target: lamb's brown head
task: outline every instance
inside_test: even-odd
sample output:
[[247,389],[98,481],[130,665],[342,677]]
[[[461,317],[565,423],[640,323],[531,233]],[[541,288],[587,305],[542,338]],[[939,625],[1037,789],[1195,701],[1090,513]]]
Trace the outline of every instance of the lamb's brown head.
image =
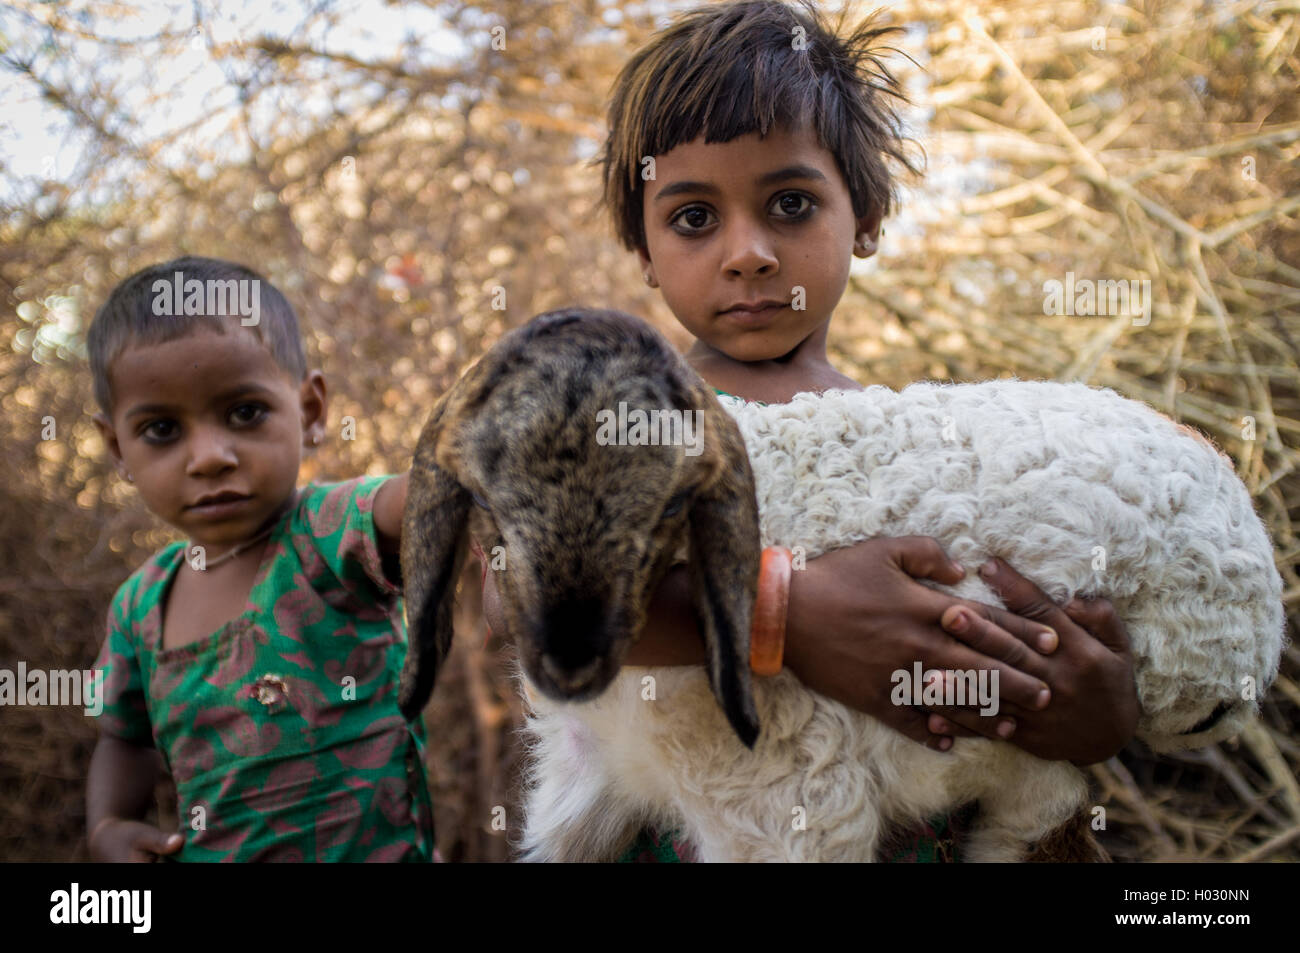
[[643,626],[650,599],[683,542],[689,542],[696,616],[708,645],[711,687],[740,738],[752,746],[758,729],[748,673],[749,629],[759,557],[759,533],[753,480],[741,435],[712,392],[658,332],[630,314],[573,308],[542,315],[507,335],[442,398],[421,435],[413,463],[403,530],[402,563],[411,643],[399,700],[408,718],[422,710],[451,641],[451,599],[466,547],[466,534],[472,532],[493,564],[507,628],[531,682],[552,698],[580,700],[596,696],[609,685]]

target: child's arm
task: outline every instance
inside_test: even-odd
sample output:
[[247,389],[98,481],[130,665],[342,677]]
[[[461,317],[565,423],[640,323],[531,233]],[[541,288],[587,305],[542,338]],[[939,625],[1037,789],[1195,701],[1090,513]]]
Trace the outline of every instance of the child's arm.
[[[1114,630],[1094,614],[1080,620],[1094,623],[1107,642],[1098,642],[1057,608],[1048,620],[1070,651],[1056,657],[1028,649],[1045,630],[1030,614],[1052,604],[1037,588],[1003,564],[991,582],[1011,612],[947,596],[914,581],[920,577],[951,585],[963,576],[932,538],[907,537],[867,541],[808,561],[806,569],[792,574],[784,663],[810,688],[873,716],[916,741],[943,751],[952,744],[946,734],[999,736],[998,727],[1004,723],[1012,730],[1009,740],[1040,756],[1084,763],[1105,759],[1119,750],[1135,734],[1137,711],[1131,657],[1108,649],[1116,640]],[[942,709],[942,716],[891,703],[892,672],[910,671],[917,660],[924,669],[989,669],[998,671],[1001,710],[996,718],[981,717],[971,709]],[[691,608],[688,568],[672,569],[653,597],[646,629],[626,660],[633,665],[705,664],[705,654]],[[490,628],[501,633],[504,625],[492,572],[486,575],[483,606]],[[958,642],[939,625],[959,615],[959,605],[978,614],[963,638],[976,648]],[[1050,686],[1051,705],[1039,697]]]
[[374,505],[373,516],[380,552],[385,555],[393,555],[399,553],[402,521],[409,481],[409,470],[385,482],[376,493]]
[[[1128,634],[1108,599],[1074,600],[1063,608],[998,558],[993,573],[982,577],[1016,613],[1056,629],[1060,644],[1046,656],[1019,648],[1029,667],[1052,686],[1052,703],[1042,710],[1025,710],[1013,703],[1003,705],[1004,712],[1017,722],[1013,742],[1030,753],[1049,760],[1068,760],[1078,765],[1095,763],[1113,756],[1135,735],[1140,713]],[[972,708],[958,709],[936,708],[931,728],[943,729],[945,719],[985,735],[984,720]],[[1009,658],[983,644],[987,628],[986,620],[974,617],[966,632],[953,634],[980,651]]]
[[[873,540],[827,554],[792,576],[788,641],[800,647],[791,665],[809,687],[869,713],[917,741],[931,743],[930,732],[974,733],[993,738],[1002,737],[1040,757],[1086,765],[1115,755],[1135,734],[1139,712],[1132,663],[1123,629],[1109,604],[1099,599],[1092,614],[1070,617],[1033,584],[998,559],[995,575],[983,577],[1006,602],[1006,610],[944,595],[914,581],[924,577],[946,584],[957,581],[938,542],[926,537]],[[976,705],[927,715],[891,704],[891,672],[909,668],[918,659],[924,669],[988,669],[999,671],[999,711],[995,717],[979,716]],[[950,634],[944,628],[963,615],[971,620],[967,632]],[[1058,637],[1041,639],[1046,627],[1054,628]],[[1038,697],[1045,684],[1051,703]]]
[[88,849],[93,860],[115,862],[148,862],[179,850],[184,840],[180,833],[168,833],[141,820],[147,815],[161,768],[160,759],[155,748],[135,744],[101,732],[88,772],[86,802]]

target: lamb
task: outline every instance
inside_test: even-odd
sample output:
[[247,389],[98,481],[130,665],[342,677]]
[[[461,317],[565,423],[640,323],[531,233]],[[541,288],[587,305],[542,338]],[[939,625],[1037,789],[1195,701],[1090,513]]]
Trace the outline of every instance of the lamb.
[[[1073,765],[1041,761],[1004,742],[961,738],[945,755],[919,746],[865,715],[815,694],[788,673],[750,681],[747,637],[759,545],[785,545],[809,557],[876,536],[932,535],[968,569],[998,554],[1059,601],[1097,593],[1111,600],[1130,633],[1142,712],[1138,735],[1157,752],[1208,744],[1239,731],[1276,673],[1285,632],[1280,583],[1268,537],[1230,463],[1206,442],[1140,403],[1079,384],[1009,381],[799,395],[788,404],[764,406],[713,396],[662,338],[628,315],[577,310],[542,316],[506,338],[443,400],[422,435],[412,474],[402,556],[412,634],[401,697],[407,714],[419,712],[450,639],[449,581],[455,579],[467,526],[488,552],[503,541],[508,565],[497,579],[508,629],[518,637],[532,748],[521,853],[528,860],[606,860],[618,855],[641,826],[677,827],[705,860],[874,860],[885,828],[979,801],[979,815],[966,850],[970,861],[1015,860],[1086,815],[1087,782]],[[619,667],[644,618],[645,604],[689,536],[696,609],[711,657],[708,669]],[[691,458],[682,447],[608,447],[594,441],[596,411],[629,405],[700,411],[705,451]],[[971,571],[952,594],[1000,606],[997,596]]]

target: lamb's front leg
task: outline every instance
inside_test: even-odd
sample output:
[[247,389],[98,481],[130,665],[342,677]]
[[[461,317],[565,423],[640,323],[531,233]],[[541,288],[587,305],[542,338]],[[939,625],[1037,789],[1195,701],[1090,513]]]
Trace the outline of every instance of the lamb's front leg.
[[[1080,770],[1065,762],[1046,762],[1008,745],[997,745],[997,763],[986,762],[982,768],[983,776],[997,780],[978,795],[979,813],[964,852],[966,862],[1016,862],[1024,860],[1034,847],[1050,835],[1058,835],[1064,825],[1071,824],[1086,807],[1087,783]],[[967,769],[982,770],[977,766],[968,764]]]
[[531,735],[531,762],[525,784],[523,833],[519,845],[521,860],[535,862],[597,862],[614,860],[631,844],[642,821],[637,806],[618,794],[598,747],[580,719],[567,712],[543,712],[529,719],[526,729]]

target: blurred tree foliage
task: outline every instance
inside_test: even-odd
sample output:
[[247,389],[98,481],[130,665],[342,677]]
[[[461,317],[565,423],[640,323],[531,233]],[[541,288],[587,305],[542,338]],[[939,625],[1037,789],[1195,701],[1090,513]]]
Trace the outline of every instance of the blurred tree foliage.
[[[354,417],[357,438],[328,440],[305,464],[300,481],[404,470],[428,408],[455,377],[502,333],[542,310],[576,301],[623,308],[651,317],[680,345],[688,340],[612,236],[593,167],[610,84],[626,58],[679,3],[571,2],[288,3],[231,10],[198,2],[162,22],[121,3],[48,4],[19,0],[0,15],[0,66],[66,130],[66,145],[35,178],[16,172],[22,141],[0,132],[7,190],[0,219],[0,314],[0,667],[85,668],[95,656],[112,592],[144,558],[174,537],[111,472],[95,429],[83,334],[113,284],[144,265],[188,253],[230,258],[262,271],[297,307],[310,364],[326,374],[332,424]],[[1283,479],[1295,464],[1297,289],[1297,11],[1294,5],[1157,0],[1125,6],[1097,1],[917,2],[895,4],[894,19],[910,29],[897,43],[928,70],[907,67],[932,168],[969,177],[940,176],[888,230],[881,258],[855,276],[832,339],[836,361],[862,381],[900,386],[917,377],[1076,376],[1142,396],[1226,439],[1244,411],[1283,421],[1252,448],[1231,447],[1256,488],[1268,486],[1294,610],[1296,485]],[[464,578],[458,647],[428,715],[440,845],[448,860],[506,859],[508,842],[490,824],[495,805],[516,820],[517,703],[506,674],[506,648],[483,649],[476,571]],[[95,729],[76,709],[0,709],[0,859],[83,858],[82,796]],[[1149,334],[1042,316],[1041,280],[1067,271],[1153,279],[1162,296]],[[1206,250],[1208,297],[1178,275],[1196,271],[1188,241],[1242,221],[1232,241]],[[1116,811],[1132,815],[1134,851],[1168,848],[1122,791]],[[1267,349],[1264,395],[1244,387],[1239,368],[1255,349]],[[1295,737],[1295,705],[1272,715],[1282,746]],[[1182,231],[1115,186],[1117,180],[1194,230]],[[1226,352],[1214,319],[1216,299],[1234,322]],[[1216,394],[1208,406],[1184,402],[1189,380]],[[374,35],[381,13],[421,26]],[[1017,63],[1041,102],[998,60],[995,45]],[[1265,789],[1265,770],[1244,767],[1243,782]],[[1290,800],[1258,811],[1281,825]],[[1109,176],[1100,175],[1068,140],[1083,144]],[[977,10],[990,47],[962,16]],[[1268,836],[1242,820],[1241,836]],[[1141,781],[1172,783],[1153,768]]]
[[[128,573],[175,534],[153,518],[108,466],[95,427],[83,332],[113,284],[145,264],[189,253],[228,258],[256,268],[288,295],[300,316],[309,363],[325,373],[335,433],[344,415],[356,420],[356,440],[329,440],[306,464],[301,478],[338,479],[404,469],[428,409],[452,379],[500,334],[541,310],[578,301],[602,301],[645,312],[648,295],[634,261],[613,243],[598,213],[598,177],[585,161],[596,151],[604,94],[627,49],[627,31],[610,29],[604,4],[508,2],[431,4],[444,23],[450,52],[429,51],[417,36],[366,58],[331,39],[362,24],[344,5],[303,4],[292,31],[245,30],[200,5],[201,18],[125,42],[102,39],[124,11],[120,4],[87,4],[77,14],[55,5],[21,4],[6,17],[1,65],[25,78],[86,148],[56,161],[79,164],[67,178],[36,182],[23,203],[5,208],[0,239],[2,460],[0,645],[5,663],[21,657],[32,667],[84,668],[94,658],[109,598]],[[78,712],[6,709],[0,776],[0,857],[69,857],[78,849],[80,796],[94,728]],[[177,97],[161,75],[186,62],[216,63],[227,80],[196,101]],[[624,23],[639,36],[653,28],[649,17],[628,12]],[[448,856],[505,856],[464,850],[444,844]],[[52,422],[57,439],[42,440],[43,421]],[[181,116],[164,135],[152,131]]]

